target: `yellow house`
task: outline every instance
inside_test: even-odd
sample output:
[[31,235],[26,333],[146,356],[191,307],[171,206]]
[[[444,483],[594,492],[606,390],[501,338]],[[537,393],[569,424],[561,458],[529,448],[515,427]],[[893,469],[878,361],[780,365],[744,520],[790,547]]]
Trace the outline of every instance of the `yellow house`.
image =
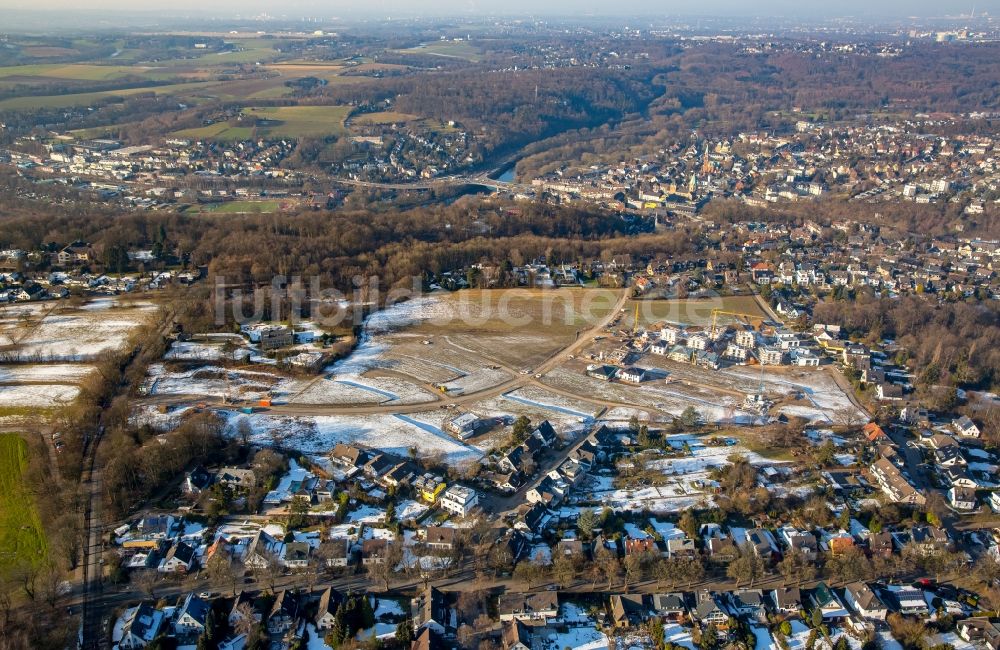
[[443,481],[435,485],[428,485],[421,489],[421,494],[422,498],[429,503],[435,503],[439,495],[446,489],[446,485]]

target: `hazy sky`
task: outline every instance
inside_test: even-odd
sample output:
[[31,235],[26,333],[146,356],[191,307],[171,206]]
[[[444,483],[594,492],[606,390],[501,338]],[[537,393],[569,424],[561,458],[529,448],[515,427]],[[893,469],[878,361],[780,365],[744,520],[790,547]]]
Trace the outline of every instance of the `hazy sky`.
[[975,7],[977,14],[985,11],[1000,16],[1000,0],[959,1],[947,0],[616,0],[368,0],[362,2],[352,0],[139,0],[0,0],[0,9],[93,11],[100,12],[115,10],[169,12],[239,13],[244,16],[262,12],[290,16],[307,15],[321,17],[364,14],[425,14],[429,15],[510,13],[568,15],[594,14],[607,15],[665,15],[670,14],[808,17],[853,16],[903,17],[915,15],[932,16],[967,14]]

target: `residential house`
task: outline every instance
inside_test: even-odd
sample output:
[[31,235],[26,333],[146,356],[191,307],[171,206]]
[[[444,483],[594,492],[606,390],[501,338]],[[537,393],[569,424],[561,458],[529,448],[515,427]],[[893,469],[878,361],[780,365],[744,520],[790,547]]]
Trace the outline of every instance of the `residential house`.
[[729,614],[721,604],[719,596],[713,592],[703,591],[697,594],[695,607],[691,612],[693,618],[704,625],[712,624],[719,628],[724,628],[728,626]]
[[558,617],[559,605],[557,592],[546,591],[537,593],[504,593],[499,597],[498,606],[499,617],[501,621],[520,620],[527,622],[533,622],[550,621]]
[[949,502],[954,509],[965,512],[970,512],[976,509],[977,505],[976,489],[954,485],[948,490],[948,496]]
[[889,459],[881,458],[872,464],[870,471],[872,476],[878,483],[884,492],[895,502],[917,505],[923,505],[927,502],[922,492],[915,488],[896,466]]
[[778,553],[778,549],[770,532],[764,529],[758,528],[746,530],[746,541],[745,545],[758,557],[764,561],[769,562],[775,559]]
[[881,557],[886,558],[892,555],[894,551],[894,543],[891,533],[884,531],[882,532],[873,534],[868,538],[869,551],[873,557]]
[[617,377],[622,381],[635,384],[640,384],[646,379],[647,371],[644,369],[636,367],[628,367],[619,370]]
[[965,437],[978,438],[981,434],[979,427],[967,416],[964,415],[952,421],[952,426],[958,434]]
[[447,604],[444,594],[435,587],[428,587],[411,600],[411,616],[415,632],[419,632],[423,629],[427,628],[438,634],[442,635],[454,629],[451,612]]
[[900,385],[888,383],[880,383],[876,385],[876,396],[879,401],[901,401],[904,395],[902,387]]
[[256,483],[256,475],[254,470],[234,467],[223,467],[217,471],[214,478],[215,482],[226,485],[238,492],[252,489]]
[[809,598],[812,609],[819,609],[824,620],[829,620],[846,618],[849,614],[834,592],[822,581],[816,587],[809,592]]
[[1000,649],[1000,626],[994,621],[984,616],[963,619],[956,623],[956,631],[959,637],[969,643],[992,650]]
[[765,614],[764,609],[764,598],[762,590],[748,589],[740,589],[730,594],[730,599],[731,611],[735,614],[750,619],[759,620],[763,620]]
[[683,593],[677,592],[672,593],[658,594],[652,595],[652,610],[655,615],[661,619],[675,622],[683,620],[688,612],[687,602]]
[[871,587],[865,583],[857,582],[848,585],[845,589],[845,599],[847,604],[864,619],[884,621],[888,613],[888,609]]
[[369,454],[365,451],[354,446],[338,443],[330,453],[329,456],[330,460],[340,466],[349,469],[363,467],[370,459]]
[[682,557],[689,558],[694,558],[698,555],[694,540],[686,537],[675,537],[666,540],[666,556],[670,558]]
[[179,636],[197,636],[203,633],[207,623],[207,619],[211,612],[211,603],[189,592],[174,619],[174,632]]
[[538,483],[526,493],[525,498],[528,503],[535,504],[540,504],[549,507],[557,505],[562,501],[565,491],[557,482],[552,480],[549,476],[545,476]]
[[345,567],[349,564],[351,557],[351,545],[350,540],[343,538],[335,538],[327,540],[322,540],[319,550],[320,557],[326,557],[326,565],[329,567]]
[[159,565],[157,571],[164,573],[187,573],[193,568],[195,561],[195,549],[184,542],[178,542],[169,549],[164,558]]
[[926,555],[938,552],[952,550],[953,544],[946,530],[936,526],[918,526],[911,529],[910,534],[911,542],[921,553]]
[[503,650],[532,650],[532,636],[531,629],[520,620],[515,620],[504,622],[501,629],[501,638]]
[[782,587],[772,591],[773,606],[775,611],[782,614],[796,614],[803,609],[801,592],[797,587]]
[[267,617],[266,625],[268,633],[273,636],[282,636],[295,628],[298,620],[299,604],[297,596],[289,590],[282,590],[277,594]]
[[384,563],[388,553],[391,542],[384,539],[367,539],[362,542],[361,559],[364,566]]
[[880,591],[887,606],[903,615],[926,615],[928,611],[928,605],[923,591],[908,585],[891,585]]
[[451,485],[439,498],[439,504],[445,510],[459,517],[467,517],[478,505],[478,495],[474,489],[459,485]]
[[447,647],[443,641],[440,634],[430,627],[426,627],[421,629],[411,644],[410,650],[445,650]]
[[243,562],[246,567],[252,569],[264,569],[273,562],[280,560],[283,546],[283,542],[275,538],[265,531],[259,530],[251,540],[243,554]]
[[739,554],[738,548],[730,537],[723,538],[712,538],[708,540],[707,547],[710,558],[715,562],[725,564],[731,562],[737,558]]
[[960,447],[956,445],[937,449],[933,452],[935,464],[940,467],[950,468],[957,467],[967,467],[967,462],[961,451]]
[[866,440],[871,443],[878,443],[883,442],[889,439],[888,435],[876,422],[870,422],[860,429],[864,435]]
[[316,615],[314,619],[315,628],[320,632],[325,632],[332,629],[334,625],[336,613],[342,602],[343,598],[340,593],[331,587],[327,587],[322,593],[319,601]]
[[615,594],[610,597],[610,616],[612,624],[617,628],[624,628],[638,626],[644,622],[649,609],[645,604],[646,597],[639,594]]
[[257,599],[248,592],[242,591],[235,598],[228,617],[228,621],[231,628],[235,628],[243,624],[247,615],[250,614],[253,618],[255,622],[259,623],[263,621],[263,616],[257,605],[258,603]]
[[160,634],[165,621],[165,617],[163,612],[154,608],[147,604],[143,603],[125,611],[122,627],[122,635],[118,645],[119,650],[135,650],[146,647]]
[[449,551],[455,548],[456,529],[452,527],[432,526],[427,526],[424,531],[424,538],[426,546],[430,549],[441,551]]
[[282,553],[280,559],[283,566],[289,569],[304,569],[308,567],[309,561],[311,554],[311,546],[305,542],[289,542],[283,546]]
[[183,490],[188,494],[197,495],[209,487],[212,483],[212,475],[206,471],[205,468],[199,465],[189,472],[185,477]]

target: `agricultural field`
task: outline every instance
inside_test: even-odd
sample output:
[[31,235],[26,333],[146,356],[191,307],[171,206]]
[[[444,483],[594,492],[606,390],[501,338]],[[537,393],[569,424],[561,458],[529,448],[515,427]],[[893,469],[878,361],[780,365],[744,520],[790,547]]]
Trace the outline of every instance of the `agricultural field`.
[[29,110],[43,108],[63,108],[75,106],[87,106],[103,100],[119,97],[125,97],[145,93],[160,95],[178,96],[195,93],[211,86],[216,86],[220,82],[210,81],[196,82],[149,86],[115,90],[58,95],[49,95],[14,97],[0,101],[0,111],[7,110]]
[[0,576],[7,575],[18,566],[26,564],[38,565],[43,561],[47,552],[47,545],[43,528],[30,496],[25,489],[21,479],[27,464],[27,446],[17,434],[0,433]]
[[[630,301],[621,322],[622,327],[628,329],[633,327],[636,306],[639,306],[639,320],[640,328],[663,322],[705,327],[711,325],[713,309],[748,314],[767,319],[766,315],[752,296],[717,296],[717,297],[693,299],[647,300]],[[726,324],[734,322],[734,318],[729,316],[719,316],[719,324]]]
[[141,66],[111,65],[77,64],[31,64],[25,65],[0,67],[0,82],[15,80],[20,83],[43,82],[49,82],[56,80],[104,81],[133,76],[152,78],[148,75],[153,68]]
[[149,303],[123,304],[108,298],[77,306],[60,302],[16,304],[5,307],[0,312],[0,351],[5,357],[6,363],[0,363],[0,422],[13,425],[27,418],[37,418],[55,413],[76,399],[80,391],[80,385],[95,368],[90,362],[103,352],[123,345],[132,331],[154,313],[155,306]]

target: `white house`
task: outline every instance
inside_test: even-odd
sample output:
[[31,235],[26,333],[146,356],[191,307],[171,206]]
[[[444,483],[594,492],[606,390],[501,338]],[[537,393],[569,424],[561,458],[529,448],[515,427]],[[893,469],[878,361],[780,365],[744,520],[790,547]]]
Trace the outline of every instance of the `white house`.
[[637,384],[642,383],[646,377],[646,370],[636,367],[622,368],[618,373],[618,378],[622,381]]
[[164,558],[160,563],[157,570],[162,573],[185,573],[189,571],[193,568],[195,559],[195,549],[184,542],[179,542],[170,548]]
[[884,621],[888,612],[886,605],[882,602],[871,588],[866,583],[852,583],[845,588],[845,599],[849,607],[866,619]]
[[203,633],[211,610],[211,603],[189,592],[186,597],[174,620],[174,629],[176,634],[180,636],[195,636]]
[[949,502],[954,509],[968,512],[976,509],[977,504],[976,493],[975,489],[967,487],[953,486],[948,490],[948,496]]
[[981,432],[977,425],[967,416],[962,416],[952,421],[952,425],[958,434],[967,437],[978,438],[981,434]]
[[451,485],[439,498],[439,503],[443,509],[456,515],[462,517],[468,516],[473,509],[478,505],[478,495],[474,489],[459,485]]

